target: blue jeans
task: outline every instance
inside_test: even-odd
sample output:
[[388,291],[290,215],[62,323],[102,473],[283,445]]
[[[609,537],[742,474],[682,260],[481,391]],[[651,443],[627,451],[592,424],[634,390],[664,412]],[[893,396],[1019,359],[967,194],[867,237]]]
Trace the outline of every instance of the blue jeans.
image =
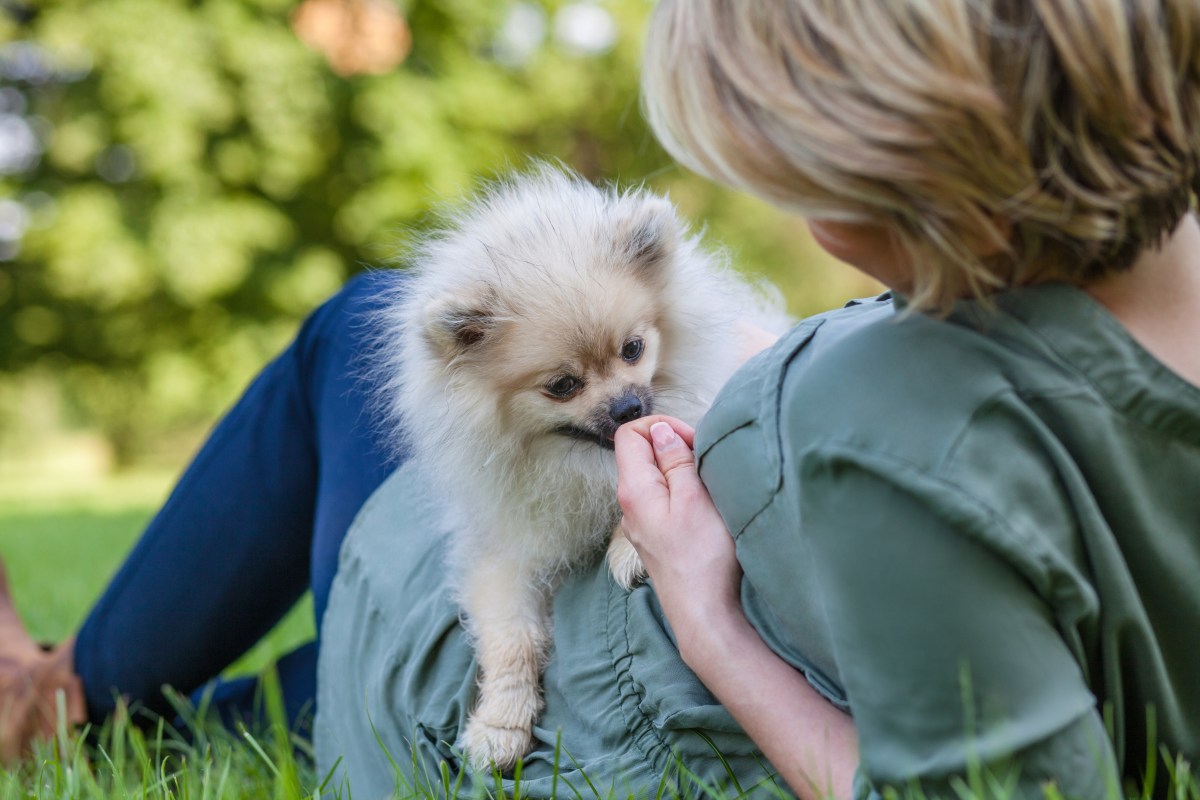
[[[117,693],[157,713],[171,715],[162,688],[165,683],[186,694],[198,690],[253,645],[311,588],[318,631],[317,640],[283,656],[277,667],[290,722],[314,708],[320,627],[345,532],[364,501],[403,458],[385,448],[368,412],[362,357],[369,340],[367,315],[379,306],[379,292],[393,285],[401,273],[387,271],[360,275],[306,319],[294,342],[258,376],[210,436],[84,622],[75,645],[75,668],[83,683],[91,719],[100,720],[113,711]],[[212,702],[223,718],[253,718],[255,679],[217,682]]]

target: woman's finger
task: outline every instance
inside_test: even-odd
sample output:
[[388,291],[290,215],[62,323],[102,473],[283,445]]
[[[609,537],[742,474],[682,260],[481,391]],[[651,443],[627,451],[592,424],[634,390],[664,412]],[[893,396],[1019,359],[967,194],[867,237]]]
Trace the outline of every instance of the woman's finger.
[[653,450],[648,435],[644,435],[627,424],[617,429],[614,439],[614,448],[619,480],[625,477],[632,479],[640,477],[644,478],[652,472],[658,473]]
[[694,468],[694,454],[692,448],[679,436],[671,425],[663,421],[653,423],[649,430],[655,459],[658,467],[668,484],[669,489],[673,492],[683,484],[692,485],[699,481]]
[[659,502],[666,496],[667,484],[656,462],[654,452],[648,437],[627,425],[622,425],[616,432],[614,444],[618,475],[617,496],[618,502],[626,516],[633,514],[647,502]]
[[665,415],[651,415],[624,424],[618,430],[618,434],[622,429],[628,432],[636,432],[649,442],[650,436],[650,428],[660,422],[666,422],[684,440],[689,447],[694,447],[695,430],[691,426],[679,419]]

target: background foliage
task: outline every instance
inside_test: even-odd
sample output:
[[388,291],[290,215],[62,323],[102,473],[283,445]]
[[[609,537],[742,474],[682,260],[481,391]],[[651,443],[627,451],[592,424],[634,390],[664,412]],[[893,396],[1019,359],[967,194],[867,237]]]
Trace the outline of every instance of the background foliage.
[[818,258],[797,221],[707,184],[672,165],[648,132],[637,105],[637,70],[648,0],[518,3],[489,0],[414,0],[398,4],[412,41],[404,64],[383,74],[338,75],[323,54],[301,43],[290,22],[293,0],[47,0],[30,3],[0,2],[0,312],[0,451],[21,452],[66,430],[92,430],[121,463],[159,450],[180,458],[179,434],[202,430],[293,331],[298,320],[357,270],[394,261],[407,238],[429,222],[431,208],[467,192],[479,179],[522,164],[531,156],[557,158],[596,181],[651,182],[735,251],[736,262],[779,283],[799,313],[817,310],[873,288]]

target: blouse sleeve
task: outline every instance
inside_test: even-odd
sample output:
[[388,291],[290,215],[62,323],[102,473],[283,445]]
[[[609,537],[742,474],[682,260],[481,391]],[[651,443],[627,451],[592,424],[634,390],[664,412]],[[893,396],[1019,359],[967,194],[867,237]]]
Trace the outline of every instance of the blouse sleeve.
[[970,528],[969,515],[941,513],[906,480],[896,481],[849,458],[833,459],[810,453],[801,466],[802,530],[811,543],[840,672],[859,733],[862,758],[856,788],[859,799],[892,788],[902,792],[917,785],[928,797],[957,797],[956,784],[983,789],[996,780],[1013,788],[1012,796],[1042,797],[1041,785],[1052,781],[1067,798],[1103,798],[1118,786],[1112,749],[1079,665],[1056,628],[1050,608],[1017,569]]

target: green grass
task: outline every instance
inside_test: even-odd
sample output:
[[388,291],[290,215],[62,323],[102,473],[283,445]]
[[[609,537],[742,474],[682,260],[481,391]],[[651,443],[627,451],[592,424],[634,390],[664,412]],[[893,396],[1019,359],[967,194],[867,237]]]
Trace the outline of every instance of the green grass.
[[[230,731],[210,722],[203,708],[193,709],[177,698],[185,729],[177,731],[161,719],[147,728],[132,725],[121,711],[101,728],[77,732],[62,730],[54,741],[39,743],[34,753],[16,765],[0,769],[0,800],[27,798],[35,800],[102,800],[121,797],[142,800],[220,800],[224,798],[273,798],[277,800],[308,798],[352,798],[351,789],[313,771],[310,743],[287,732],[269,665],[273,659],[313,636],[311,602],[306,598],[253,650],[232,666],[227,674],[264,674],[268,724],[259,731]],[[127,476],[69,488],[34,479],[0,481],[0,554],[5,558],[18,606],[36,638],[55,642],[75,629],[165,495],[172,476],[158,474]],[[404,800],[453,800],[480,792],[497,797],[505,794],[497,782],[468,792],[459,776],[444,770],[415,787],[397,777]],[[1171,784],[1166,796],[1174,800],[1200,800],[1200,781],[1185,762],[1164,754],[1156,780]],[[680,786],[648,787],[647,798],[735,798],[739,794],[681,780]],[[956,800],[1012,796],[1002,783],[977,776],[961,786]],[[592,788],[583,792],[562,790],[562,798],[609,800],[609,794]],[[1150,793],[1133,787],[1126,790],[1129,800],[1146,800]],[[1053,787],[1047,787],[1045,800],[1063,800]]]
[[14,767],[0,772],[0,799],[31,798],[38,800],[105,800],[109,798],[143,798],[147,800],[265,798],[288,800],[310,797],[349,798],[349,793],[339,789],[324,791],[303,754],[306,744],[289,736],[278,722],[259,732],[233,732],[211,726],[198,726],[181,733],[162,722],[146,729],[131,725],[127,717],[119,714],[101,729],[80,735],[61,730],[54,741],[38,743],[33,754]]
[[[190,723],[184,731],[176,731],[164,720],[147,730],[129,724],[128,717],[120,713],[101,730],[89,730],[83,735],[63,730],[56,741],[40,743],[30,758],[0,771],[0,798],[199,798],[310,798],[319,785],[305,754],[309,743],[289,735],[277,712],[269,728],[256,732],[231,732],[206,721],[179,699],[178,706]],[[4,557],[17,606],[36,639],[55,642],[75,631],[164,497],[172,477],[167,474],[126,476],[64,488],[43,480],[6,481],[0,488],[0,556]],[[258,674],[280,655],[314,636],[311,599],[306,596],[264,640],[227,670],[226,675]]]

